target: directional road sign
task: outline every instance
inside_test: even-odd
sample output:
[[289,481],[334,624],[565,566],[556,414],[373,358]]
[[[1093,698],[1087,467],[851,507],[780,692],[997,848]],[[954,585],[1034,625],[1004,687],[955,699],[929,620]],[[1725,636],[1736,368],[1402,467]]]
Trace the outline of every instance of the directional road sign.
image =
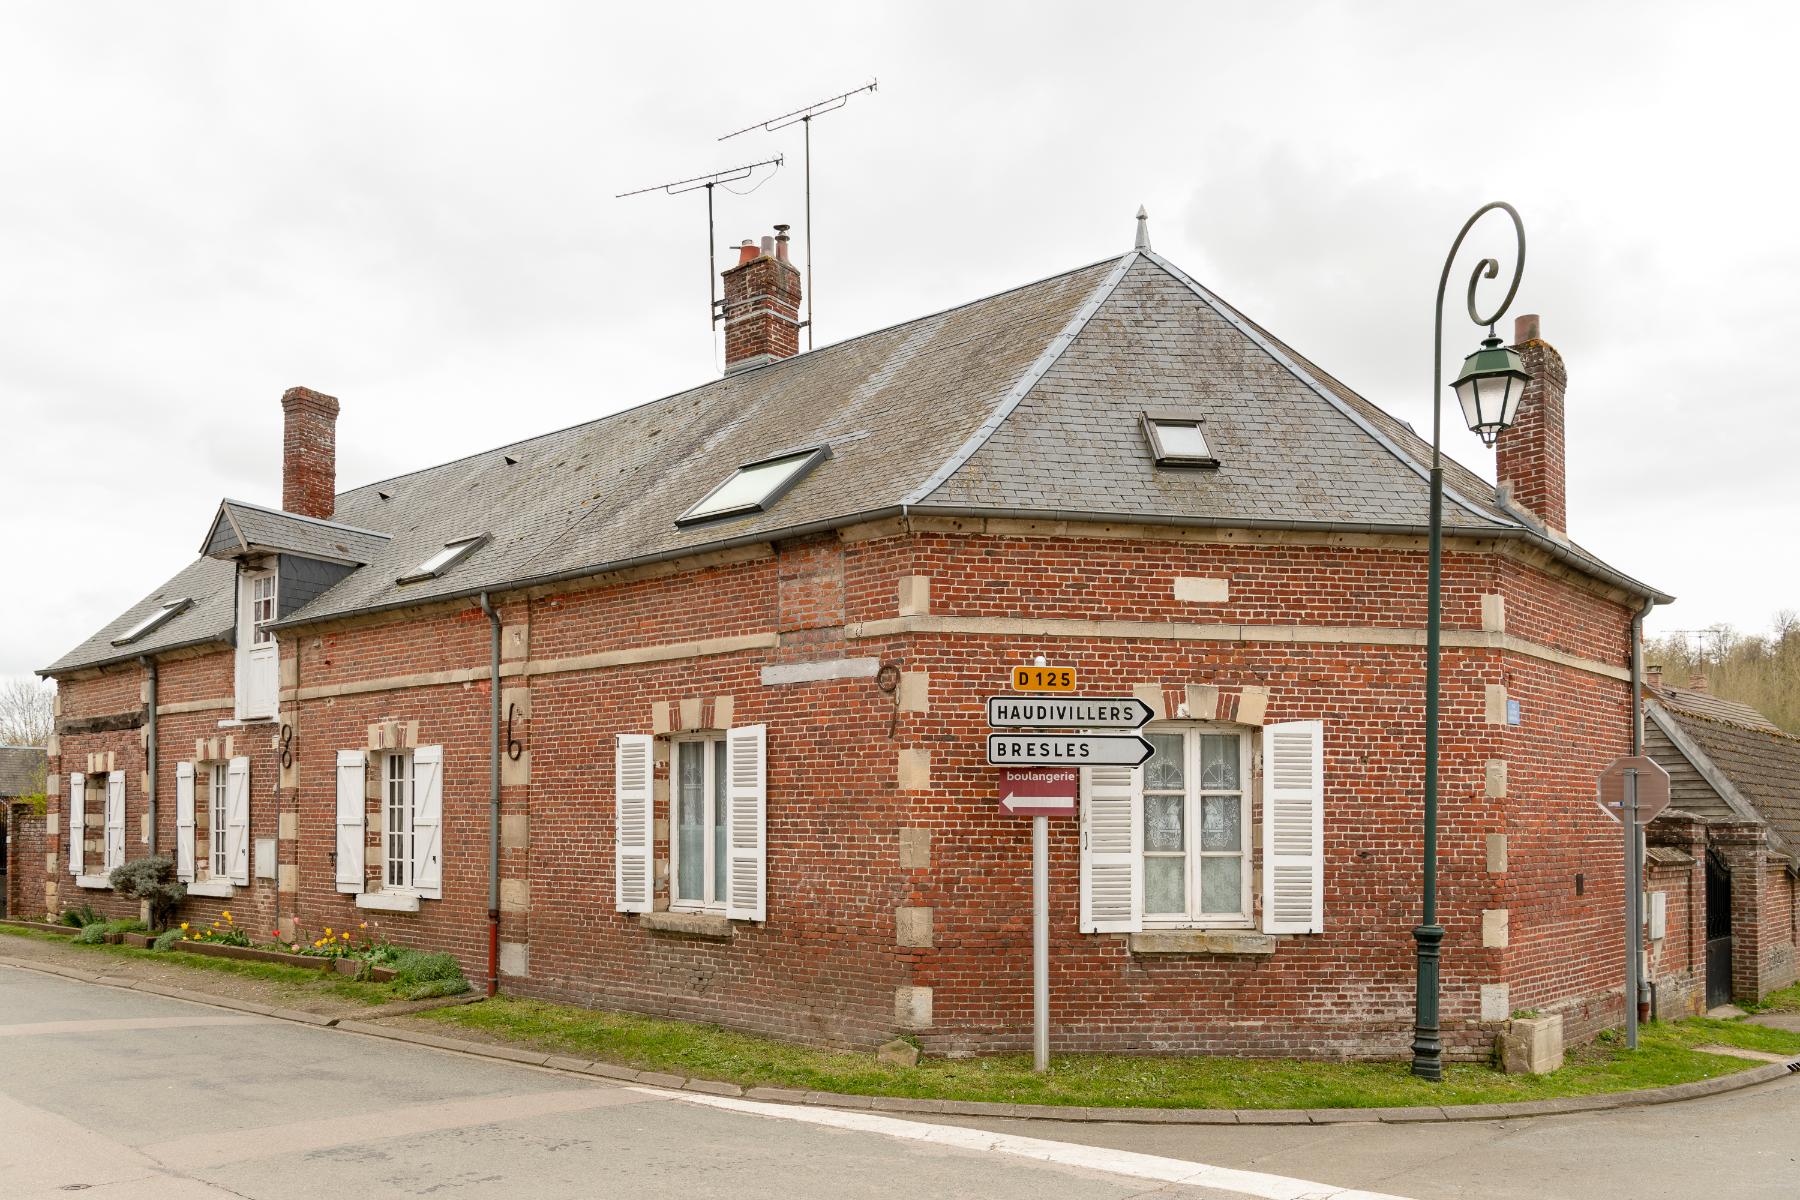
[[1137,766],[1149,759],[1154,751],[1150,743],[1138,735],[1032,734],[993,733],[987,739],[987,763],[998,766],[1036,766],[1059,765],[1086,766]]
[[999,771],[998,785],[1000,808],[1005,814],[1020,816],[1071,817],[1077,814],[1077,798],[1079,787],[1079,771],[1068,767],[1024,768],[1003,768]]
[[1040,729],[1047,728],[1118,729],[1134,730],[1141,727],[1155,715],[1151,708],[1137,697],[1094,697],[1026,696],[1011,695],[990,697],[987,702],[989,726],[996,728]]
[[1667,808],[1671,800],[1670,778],[1666,770],[1652,758],[1640,755],[1621,757],[1609,765],[1599,777],[1598,792],[1600,803],[1608,809],[1620,812],[1622,820],[1627,771],[1634,771],[1636,775],[1635,818],[1638,824],[1648,824]]

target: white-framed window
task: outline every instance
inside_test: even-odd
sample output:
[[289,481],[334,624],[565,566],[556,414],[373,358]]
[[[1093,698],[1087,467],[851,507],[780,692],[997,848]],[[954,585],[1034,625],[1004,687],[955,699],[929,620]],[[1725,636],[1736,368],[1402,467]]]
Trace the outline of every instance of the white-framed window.
[[252,576],[250,581],[251,589],[251,619],[252,641],[253,645],[264,645],[273,641],[273,634],[269,627],[276,618],[276,576],[272,571]]
[[[1258,729],[1200,722],[1158,723],[1143,731],[1154,752],[1144,767],[1090,767],[1081,769],[1079,929],[1088,933],[1133,933],[1147,928],[1256,926],[1268,934],[1322,933],[1325,919],[1325,724],[1319,719],[1271,723]],[[1261,910],[1253,903],[1250,796],[1253,740],[1259,747]]]
[[384,861],[383,882],[386,888],[409,889],[413,886],[414,792],[413,755],[409,752],[394,752],[384,755],[382,765],[382,796]]
[[[767,920],[767,728],[750,724],[703,736],[682,736],[672,742],[668,807],[670,875],[667,893],[671,909],[720,912],[729,919],[760,921]],[[620,912],[651,912],[658,906],[657,853],[660,842],[655,799],[656,737],[636,733],[616,736],[614,774],[615,909]]]
[[670,845],[671,854],[670,897],[672,910],[724,912],[726,900],[727,835],[726,786],[727,770],[725,737],[721,734],[675,740],[671,764]]
[[228,764],[223,760],[211,764],[208,770],[209,791],[207,808],[209,820],[208,853],[207,857],[208,875],[214,878],[227,879],[231,873],[227,836],[230,819],[228,808]]
[[1201,926],[1248,927],[1252,922],[1250,851],[1250,736],[1246,729],[1204,724],[1184,727],[1156,727],[1145,732],[1156,753],[1142,768],[1143,876],[1142,915],[1145,926]]

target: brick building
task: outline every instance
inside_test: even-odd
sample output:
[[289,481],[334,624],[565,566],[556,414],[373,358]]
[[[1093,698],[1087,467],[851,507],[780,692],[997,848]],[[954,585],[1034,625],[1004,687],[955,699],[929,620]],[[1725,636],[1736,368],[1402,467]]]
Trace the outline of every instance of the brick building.
[[1683,688],[1664,684],[1658,667],[1647,671],[1645,749],[1670,775],[1671,806],[1647,827],[1647,977],[1655,983],[1660,1013],[1683,1016],[1737,1000],[1758,1000],[1800,977],[1800,742],[1752,708],[1709,693],[1703,674]]
[[[800,285],[782,237],[746,245],[725,278],[728,370],[722,379],[576,427],[339,493],[334,482],[335,399],[299,388],[285,395],[283,510],[225,500],[194,562],[50,668],[61,694],[44,874],[32,876],[31,905],[116,908],[103,868],[151,848],[178,856],[197,920],[231,905],[241,926],[291,934],[368,920],[393,940],[444,948],[505,991],[694,1018],[821,1043],[867,1046],[906,1031],[940,1053],[1023,1047],[1030,1037],[1029,823],[998,813],[982,702],[1037,657],[1078,670],[1084,693],[1138,695],[1157,712],[1145,768],[1084,770],[1081,820],[1052,822],[1051,1007],[1055,1048],[1397,1056],[1409,1043],[1418,896],[1428,449],[1408,427],[1327,375],[1152,250],[1142,223],[1132,252],[813,352],[795,354]],[[1621,870],[1615,827],[1591,798],[1596,772],[1631,745],[1633,618],[1661,596],[1568,541],[1562,501],[1562,363],[1527,320],[1520,348],[1535,376],[1520,426],[1500,439],[1501,488],[1452,463],[1447,483],[1441,840],[1445,1039],[1452,1054],[1483,1053],[1495,1022],[1524,1007],[1565,1013],[1574,1040],[1619,1017]]]

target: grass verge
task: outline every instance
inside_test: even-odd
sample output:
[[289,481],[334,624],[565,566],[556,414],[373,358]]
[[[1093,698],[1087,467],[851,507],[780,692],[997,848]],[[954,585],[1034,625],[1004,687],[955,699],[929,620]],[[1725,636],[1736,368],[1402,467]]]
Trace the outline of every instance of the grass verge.
[[1756,1002],[1742,1002],[1740,1006],[1750,1013],[1800,1011],[1800,981],[1771,994]]
[[[160,952],[119,945],[79,945],[80,950],[124,959],[143,961],[274,983],[295,994],[329,995],[369,1005],[385,1004],[400,998],[390,985],[358,981],[338,974],[282,964],[215,957],[173,950]],[[78,945],[66,937],[40,930],[0,925],[0,933],[8,936],[67,945]]]
[[1549,1076],[1510,1076],[1481,1065],[1453,1064],[1436,1086],[1410,1077],[1405,1064],[1091,1055],[1058,1055],[1044,1077],[1032,1073],[1028,1056],[1001,1055],[959,1060],[926,1059],[912,1069],[882,1066],[869,1054],[816,1050],[713,1027],[520,999],[496,998],[483,1004],[432,1011],[424,1019],[544,1050],[634,1067],[759,1086],[951,1100],[1089,1106],[1224,1108],[1306,1108],[1441,1105],[1533,1100],[1650,1088],[1730,1074],[1759,1065],[1752,1061],[1698,1053],[1693,1046],[1716,1043],[1800,1056],[1800,1034],[1727,1021],[1696,1019],[1646,1027],[1635,1055],[1609,1040],[1573,1051],[1565,1068]]

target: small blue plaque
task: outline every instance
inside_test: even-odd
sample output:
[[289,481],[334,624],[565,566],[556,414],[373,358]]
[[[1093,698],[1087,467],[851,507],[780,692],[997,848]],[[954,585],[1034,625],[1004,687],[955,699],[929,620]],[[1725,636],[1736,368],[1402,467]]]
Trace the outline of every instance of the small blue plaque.
[[1514,699],[1507,699],[1506,718],[1508,725],[1517,726],[1521,724],[1522,718],[1521,701]]

